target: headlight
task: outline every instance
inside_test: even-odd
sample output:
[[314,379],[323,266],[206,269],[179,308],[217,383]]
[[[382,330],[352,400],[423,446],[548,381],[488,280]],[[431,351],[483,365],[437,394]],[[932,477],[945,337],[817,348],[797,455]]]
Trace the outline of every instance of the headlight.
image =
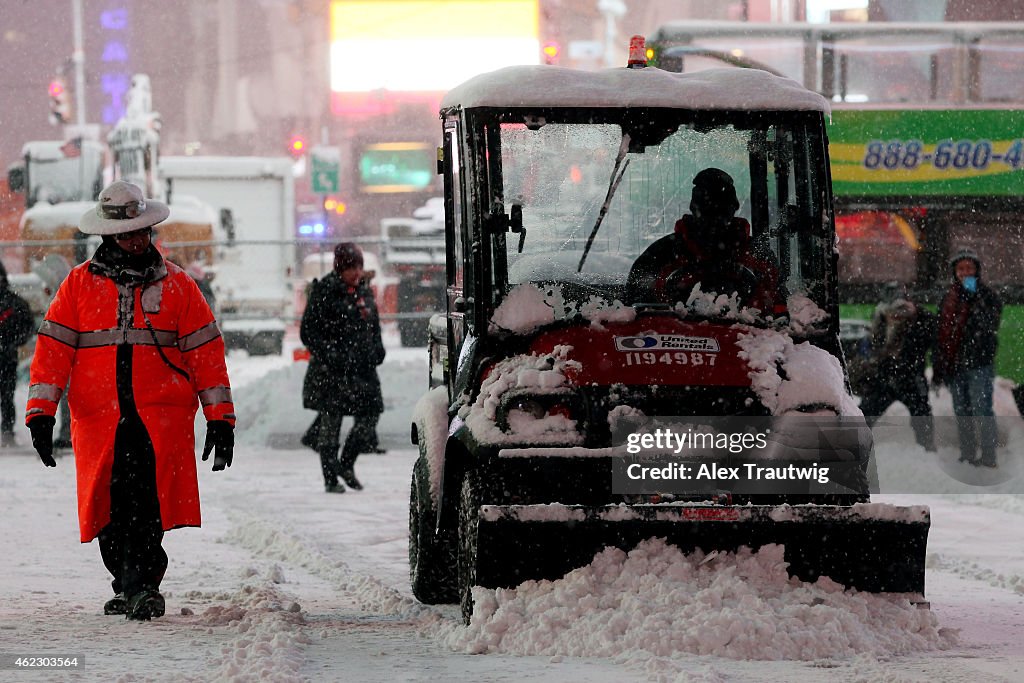
[[535,419],[540,419],[546,415],[547,411],[543,405],[538,401],[533,399],[517,399],[510,402],[507,411],[510,414],[517,411]]
[[574,439],[579,436],[578,421],[582,412],[578,397],[568,392],[541,395],[510,392],[502,398],[495,415],[497,427],[508,434],[522,433],[527,441],[538,434],[554,435],[558,433],[571,433]]

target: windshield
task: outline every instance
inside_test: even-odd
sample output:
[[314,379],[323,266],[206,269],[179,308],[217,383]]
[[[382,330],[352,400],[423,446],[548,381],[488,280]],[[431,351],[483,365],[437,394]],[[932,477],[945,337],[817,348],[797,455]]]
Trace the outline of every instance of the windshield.
[[[735,258],[748,270],[743,279],[770,280],[774,299],[754,298],[763,315],[778,314],[790,295],[803,294],[823,305],[826,256],[832,248],[823,231],[823,159],[805,125],[780,124],[754,116],[696,120],[659,117],[648,112],[634,118],[645,123],[633,126],[628,120],[553,123],[548,117],[525,123],[523,117],[498,124],[500,154],[500,197],[507,213],[515,204],[522,208],[523,240],[516,235],[495,242],[496,285],[504,274],[506,289],[526,283],[559,284],[568,296],[584,297],[595,294],[633,304],[645,302],[693,303],[693,277],[688,288],[657,282],[683,266],[693,267],[698,260],[718,263]],[[712,222],[706,209],[703,221],[694,219],[691,202],[699,172],[714,168],[730,201],[719,221],[730,238],[705,239]],[[742,302],[744,288],[767,286],[699,276],[702,292],[738,293]],[[641,254],[657,272],[636,273]],[[659,249],[675,256],[652,257]]]

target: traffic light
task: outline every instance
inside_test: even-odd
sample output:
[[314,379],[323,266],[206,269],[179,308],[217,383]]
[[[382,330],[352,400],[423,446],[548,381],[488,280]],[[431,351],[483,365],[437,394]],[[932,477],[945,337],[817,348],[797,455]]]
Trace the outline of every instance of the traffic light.
[[56,78],[49,83],[48,92],[50,100],[50,109],[49,120],[52,125],[58,125],[66,123],[70,121],[71,113],[66,86],[62,78]]
[[560,53],[560,44],[556,41],[548,41],[542,45],[542,52],[545,64],[552,65],[557,64]]
[[307,144],[304,137],[296,134],[291,137],[289,141],[289,152],[293,158],[298,159],[304,157],[307,150]]

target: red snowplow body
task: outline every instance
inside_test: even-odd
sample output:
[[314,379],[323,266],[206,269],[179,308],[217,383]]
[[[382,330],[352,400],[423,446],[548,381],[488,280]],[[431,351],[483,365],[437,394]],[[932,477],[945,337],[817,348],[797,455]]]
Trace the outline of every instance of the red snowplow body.
[[590,326],[575,326],[542,332],[531,344],[530,351],[537,354],[550,353],[558,345],[572,346],[571,358],[583,366],[569,378],[578,386],[590,384],[608,385],[619,383],[634,385],[717,386],[750,387],[747,364],[739,355],[740,350],[736,343],[742,330],[733,326],[715,323],[687,321],[672,315],[640,316],[629,323],[606,323],[601,330]]

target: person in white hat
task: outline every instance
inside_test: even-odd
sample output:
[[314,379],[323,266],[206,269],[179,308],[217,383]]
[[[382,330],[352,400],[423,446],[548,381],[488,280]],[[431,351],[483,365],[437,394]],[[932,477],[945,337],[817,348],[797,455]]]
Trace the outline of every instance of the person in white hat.
[[26,421],[43,464],[53,467],[53,430],[58,403],[67,385],[72,425],[71,436],[77,472],[79,523],[82,543],[98,538],[103,562],[113,576],[114,597],[105,603],[104,612],[142,621],[163,615],[166,605],[158,589],[168,562],[161,540],[166,530],[201,525],[193,430],[198,397],[208,424],[203,460],[215,449],[214,471],[232,464],[234,412],[220,331],[194,280],[178,266],[164,259],[152,243],[153,227],[168,217],[167,205],[144,197],[139,187],[117,180],[101,192],[98,205],[81,218],[80,231],[104,237],[91,260],[73,268],[58,290],[41,325],[31,369]]

